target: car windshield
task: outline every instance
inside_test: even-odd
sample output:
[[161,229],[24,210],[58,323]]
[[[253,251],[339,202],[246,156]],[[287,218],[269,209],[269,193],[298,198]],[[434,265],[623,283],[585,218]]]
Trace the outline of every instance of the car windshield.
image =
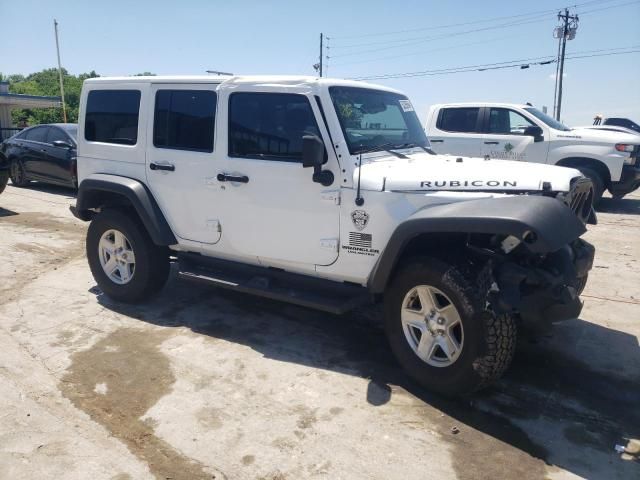
[[329,87],[331,98],[351,154],[356,154],[368,151],[384,150],[415,147],[429,147],[429,143],[411,103],[405,96],[385,91],[353,87]]
[[525,108],[526,111],[530,113],[543,122],[548,126],[554,129],[562,131],[570,131],[571,129],[555,119],[548,115],[535,108]]

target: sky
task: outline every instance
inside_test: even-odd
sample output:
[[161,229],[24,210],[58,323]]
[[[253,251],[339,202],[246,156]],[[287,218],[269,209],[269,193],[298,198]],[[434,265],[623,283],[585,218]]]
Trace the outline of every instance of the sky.
[[[207,69],[243,74],[316,74],[312,65],[318,62],[320,32],[329,38],[324,54],[330,77],[350,78],[447,69],[454,67],[491,64],[557,55],[558,43],[552,32],[558,24],[557,9],[578,4],[569,10],[580,18],[575,40],[567,42],[567,56],[603,55],[566,61],[561,119],[570,126],[590,125],[595,114],[629,117],[640,123],[640,0],[541,0],[534,2],[491,0],[479,2],[413,0],[409,1],[350,0],[314,2],[297,1],[133,0],[85,1],[71,0],[0,0],[1,37],[0,70],[3,74],[25,74],[56,66],[53,18],[58,19],[62,66],[75,75],[94,70],[101,75],[129,75],[147,71],[159,74],[204,74]],[[431,104],[468,101],[527,102],[552,110],[556,65],[550,64],[523,69],[511,68],[371,81],[399,89],[408,95],[424,122]],[[613,56],[611,49],[623,47],[636,53]]]

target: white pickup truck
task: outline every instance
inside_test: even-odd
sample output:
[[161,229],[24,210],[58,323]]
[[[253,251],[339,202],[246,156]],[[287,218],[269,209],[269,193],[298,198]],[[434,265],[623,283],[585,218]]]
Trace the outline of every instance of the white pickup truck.
[[620,198],[640,187],[640,142],[637,136],[616,132],[568,127],[530,105],[499,103],[458,103],[433,105],[428,115],[426,130],[433,150],[438,153],[476,157],[482,157],[559,165],[578,169],[593,182],[595,195],[594,204],[600,200],[604,191],[608,190],[616,198]]

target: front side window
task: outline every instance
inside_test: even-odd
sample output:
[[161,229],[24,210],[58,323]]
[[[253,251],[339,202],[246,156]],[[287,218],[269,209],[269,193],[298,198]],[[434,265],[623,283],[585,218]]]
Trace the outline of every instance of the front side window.
[[153,142],[156,147],[163,148],[209,152],[213,152],[214,128],[214,122],[216,107],[216,93],[209,90],[160,90],[156,93],[155,106]]
[[94,90],[89,92],[86,108],[85,121],[85,139],[89,141],[129,145],[135,145],[137,141],[139,112],[141,94],[139,90]]
[[297,94],[265,93],[248,93],[240,92],[231,94],[229,104],[229,156],[234,157],[243,157],[298,162],[302,160],[302,138],[306,135],[321,136],[307,96]]
[[382,148],[400,148],[414,146],[428,147],[428,141],[411,103],[405,96],[391,92],[354,87],[329,87],[330,94],[337,115],[351,154]]
[[47,139],[47,143],[51,144],[55,141],[63,141],[71,144],[71,141],[67,134],[60,129],[56,127],[50,127]]
[[458,107],[454,108],[445,108],[441,110],[437,123],[437,128],[442,131],[468,133],[480,133],[478,130],[478,119],[480,108],[478,107]]
[[534,123],[515,111],[503,108],[490,108],[488,133],[498,134],[517,135],[523,135],[526,128],[531,126],[535,126]]

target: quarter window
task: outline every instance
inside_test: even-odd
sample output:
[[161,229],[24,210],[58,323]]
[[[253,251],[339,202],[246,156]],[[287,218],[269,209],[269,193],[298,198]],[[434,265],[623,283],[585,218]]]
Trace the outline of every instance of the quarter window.
[[216,93],[208,90],[160,90],[156,93],[154,123],[154,146],[161,148],[165,148],[206,152],[213,152],[214,128],[214,122],[216,107]]
[[479,133],[477,129],[477,122],[480,109],[476,107],[465,107],[463,108],[446,108],[442,110],[437,123],[437,128],[444,131],[454,132],[475,133]]
[[304,135],[320,135],[314,115],[307,97],[297,94],[235,93],[230,96],[229,131],[229,155],[233,157],[243,157],[298,162],[302,159],[302,139]]
[[139,111],[141,94],[139,90],[92,90],[88,95],[85,120],[85,139],[90,141],[129,145],[137,144]]
[[534,125],[532,122],[522,115],[512,110],[501,108],[491,108],[489,116],[489,133],[495,134],[518,135],[523,135],[526,128]]

